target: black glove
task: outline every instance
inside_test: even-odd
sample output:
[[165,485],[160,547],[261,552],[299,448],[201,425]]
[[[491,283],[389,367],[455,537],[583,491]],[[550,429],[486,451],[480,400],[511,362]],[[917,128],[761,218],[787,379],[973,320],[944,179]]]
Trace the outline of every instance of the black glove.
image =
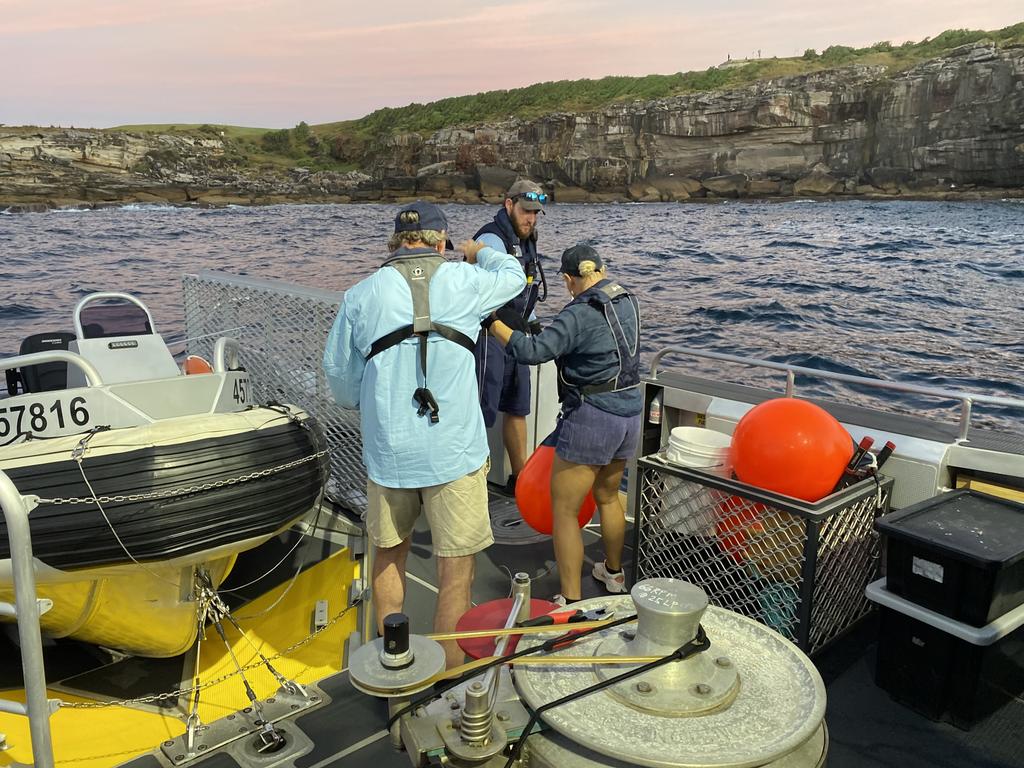
[[497,319],[513,330],[518,330],[528,334],[529,331],[529,325],[519,312],[509,306],[504,306],[495,311]]
[[539,335],[543,329],[541,324],[539,320],[534,320],[529,322],[528,326],[529,328],[529,333],[532,335]]

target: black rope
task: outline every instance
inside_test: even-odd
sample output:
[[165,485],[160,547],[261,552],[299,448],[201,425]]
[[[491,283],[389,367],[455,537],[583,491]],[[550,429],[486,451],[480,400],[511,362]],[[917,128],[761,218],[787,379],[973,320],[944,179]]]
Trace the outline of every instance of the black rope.
[[433,691],[412,702],[395,713],[388,721],[386,728],[389,732],[395,722],[406,714],[422,706],[439,697],[449,690],[463,683],[468,679],[484,673],[491,668],[531,654],[542,652],[550,652],[561,646],[568,646],[583,638],[595,633],[636,620],[636,614],[608,622],[598,627],[580,631],[570,631],[532,647],[498,658],[487,664],[473,671],[469,678],[463,677],[447,682],[439,687],[435,686]]
[[674,661],[680,661],[711,648],[703,626],[699,626],[696,636],[671,654],[653,662],[641,666],[612,678],[607,679],[557,700],[547,703],[535,710],[530,720],[517,740],[507,761],[504,768],[511,768],[518,758],[527,738],[531,733],[541,715],[551,709],[576,700]]

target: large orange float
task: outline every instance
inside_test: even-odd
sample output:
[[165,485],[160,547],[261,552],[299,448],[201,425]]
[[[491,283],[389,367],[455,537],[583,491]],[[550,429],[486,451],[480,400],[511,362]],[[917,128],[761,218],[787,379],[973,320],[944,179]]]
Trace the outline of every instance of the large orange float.
[[738,479],[753,486],[814,503],[832,492],[853,454],[854,446],[851,436],[831,414],[810,402],[791,398],[780,398],[767,401],[754,407],[743,416],[734,430],[730,450],[733,469]]
[[[550,535],[552,531],[552,515],[550,485],[555,449],[553,445],[541,444],[528,459],[517,478],[515,496],[517,505],[525,522],[538,532]],[[588,491],[579,511],[578,518],[580,527],[585,526],[592,518],[596,509],[596,503],[591,492]]]

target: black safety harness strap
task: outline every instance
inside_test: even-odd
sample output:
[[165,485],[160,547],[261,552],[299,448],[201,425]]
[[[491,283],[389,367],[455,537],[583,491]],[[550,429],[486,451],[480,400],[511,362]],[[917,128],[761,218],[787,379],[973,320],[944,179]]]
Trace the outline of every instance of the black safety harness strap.
[[[373,342],[369,353],[366,358],[368,360],[383,351],[402,342],[416,333],[412,324],[395,330]],[[456,343],[471,352],[475,350],[475,341],[468,336],[449,326],[437,323],[431,323],[429,330],[435,332],[445,338]]]

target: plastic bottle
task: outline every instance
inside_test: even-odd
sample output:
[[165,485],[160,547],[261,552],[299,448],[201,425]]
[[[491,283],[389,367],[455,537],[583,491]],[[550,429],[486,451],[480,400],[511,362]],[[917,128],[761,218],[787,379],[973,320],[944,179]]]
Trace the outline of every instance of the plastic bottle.
[[658,391],[653,397],[650,403],[648,414],[648,423],[657,425],[661,423],[662,397],[661,391]]

